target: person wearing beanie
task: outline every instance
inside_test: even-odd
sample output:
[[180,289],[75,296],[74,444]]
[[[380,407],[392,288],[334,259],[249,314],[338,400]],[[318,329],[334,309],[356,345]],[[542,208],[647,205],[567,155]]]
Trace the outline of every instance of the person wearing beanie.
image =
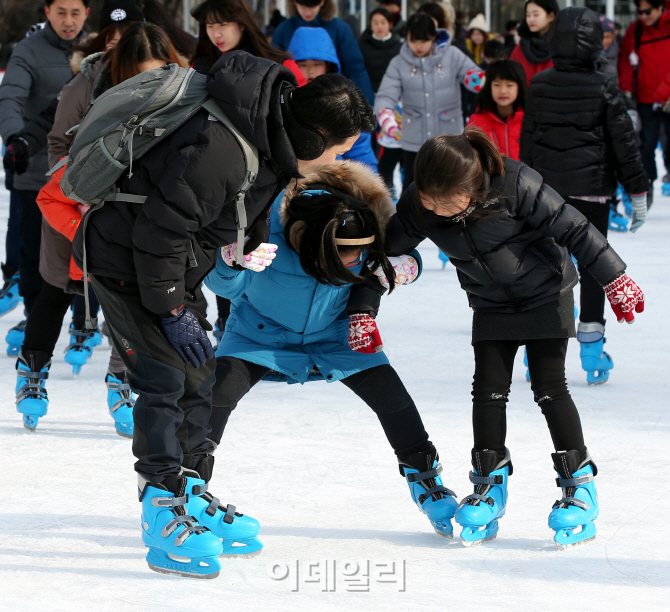
[[109,25],[127,21],[145,21],[144,14],[137,5],[134,0],[104,0],[100,13],[99,32]]
[[478,13],[470,22],[467,27],[468,31],[468,37],[466,40],[466,45],[468,50],[472,55],[475,62],[480,66],[484,61],[484,46],[487,41],[493,38],[489,32],[484,14]]
[[523,66],[527,77],[527,84],[529,86],[534,75],[553,66],[548,47],[548,34],[559,10],[557,0],[528,0],[525,5],[525,18],[519,26],[517,32],[520,37],[520,42],[512,53],[510,59],[517,61]]

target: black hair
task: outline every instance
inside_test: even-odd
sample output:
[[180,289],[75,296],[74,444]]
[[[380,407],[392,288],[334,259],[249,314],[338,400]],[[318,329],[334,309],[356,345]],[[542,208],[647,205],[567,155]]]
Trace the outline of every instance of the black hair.
[[369,16],[369,22],[370,24],[374,15],[380,15],[384,17],[392,27],[393,25],[393,21],[391,16],[388,10],[382,7],[378,7],[371,12]]
[[508,59],[509,55],[509,49],[500,40],[492,39],[485,42],[483,49],[483,53],[485,58],[490,58],[497,60]]
[[[301,266],[306,273],[320,283],[341,286],[347,284],[359,284],[365,281],[363,276],[354,273],[341,262],[340,256],[363,251],[367,253],[362,272],[381,267],[389,282],[389,293],[394,289],[395,274],[392,266],[384,253],[384,242],[377,216],[367,205],[326,185],[309,185],[306,189],[323,190],[329,193],[317,195],[303,192],[293,197],[287,207],[288,220],[285,226],[285,238],[288,245],[298,253]],[[336,238],[353,239],[366,238],[374,235],[374,241],[364,245],[336,245]]]
[[517,29],[519,24],[518,20],[508,20],[505,24],[505,32],[509,32],[511,30],[515,30]]
[[362,132],[373,132],[376,126],[374,112],[361,90],[350,80],[339,74],[324,74],[302,87],[293,90],[291,98],[291,106],[294,113],[302,123],[323,133],[327,147],[338,145]]
[[421,41],[434,40],[437,36],[436,27],[432,17],[424,13],[411,15],[406,24],[407,38],[413,41]]
[[[43,0],[45,1],[45,5],[46,7],[50,7],[56,0]],[[85,8],[89,8],[90,0],[81,0]]]
[[165,31],[168,37],[180,54],[189,60],[193,57],[196,47],[196,39],[177,25],[164,3],[157,0],[136,0],[136,3],[145,16],[146,22],[154,24],[158,26]]
[[437,23],[437,27],[441,29],[447,29],[447,24],[446,13],[440,4],[436,2],[428,2],[421,5],[416,12],[419,14],[426,14],[433,18]]
[[541,8],[548,14],[553,13],[555,18],[558,14],[559,8],[557,0],[527,0],[524,5],[524,16],[517,28],[517,34],[522,38],[530,38],[537,35],[532,32],[528,26],[525,16],[525,14],[528,4],[532,3],[535,4]]
[[[665,4],[664,0],[645,0],[653,9],[657,9],[665,5]],[[634,0],[635,6],[639,9],[641,0]]]
[[485,84],[477,96],[477,109],[497,113],[497,106],[493,98],[491,89],[493,81],[497,79],[517,82],[518,87],[518,93],[517,98],[513,104],[514,111],[520,109],[524,110],[527,90],[525,71],[519,62],[506,59],[493,62],[487,67]]

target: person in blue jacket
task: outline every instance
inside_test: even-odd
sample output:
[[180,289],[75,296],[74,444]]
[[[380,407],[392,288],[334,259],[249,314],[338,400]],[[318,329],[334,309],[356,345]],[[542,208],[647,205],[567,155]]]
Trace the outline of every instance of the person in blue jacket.
[[[324,28],[318,27],[300,27],[295,31],[289,45],[289,52],[303,74],[308,83],[318,76],[328,73],[340,73],[341,65],[337,53],[330,37]],[[378,163],[372,148],[371,133],[363,132],[348,152],[341,156],[342,159],[348,159],[364,163],[377,173]]]
[[294,383],[304,383],[310,380],[341,381],[374,410],[398,459],[401,473],[407,480],[414,500],[430,521],[438,534],[452,538],[451,520],[458,506],[451,491],[442,485],[437,451],[429,439],[414,403],[383,351],[357,352],[358,344],[372,318],[366,314],[347,315],[346,307],[352,285],[362,283],[363,275],[376,274],[381,282],[395,286],[412,282],[420,273],[420,258],[416,252],[393,259],[392,263],[383,253],[385,230],[394,208],[383,181],[358,162],[336,161],[329,164],[311,166],[305,175],[276,199],[270,213],[269,242],[248,254],[243,269],[233,267],[235,244],[222,249],[215,268],[204,281],[211,290],[232,300],[232,309],[217,356],[216,383],[214,388],[210,438],[218,445],[231,412],[251,388],[267,375]]
[[317,27],[324,28],[328,33],[334,45],[341,64],[342,73],[356,84],[363,92],[370,104],[374,104],[374,94],[361,51],[353,34],[350,27],[341,19],[335,16],[337,12],[337,5],[335,0],[289,0],[286,7],[290,17],[280,24],[275,31],[272,38],[272,44],[283,51],[287,51],[295,31],[301,27]]

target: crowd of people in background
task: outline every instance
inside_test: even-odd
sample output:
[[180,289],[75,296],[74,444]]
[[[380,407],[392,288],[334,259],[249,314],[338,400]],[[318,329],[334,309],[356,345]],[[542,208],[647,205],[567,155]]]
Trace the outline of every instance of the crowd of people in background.
[[[181,31],[159,0],[105,0],[95,34],[85,33],[89,0],[45,0],[46,22],[15,47],[0,89],[0,125],[10,206],[0,316],[21,305],[27,318],[7,332],[8,353],[17,356],[16,404],[26,428],[34,430],[48,408],[47,378],[65,315],[73,309],[66,360],[78,374],[106,333],[114,344],[105,381],[109,412],[119,435],[133,437],[148,517],[167,495],[209,495],[198,519],[225,542],[243,542],[249,553],[259,551],[258,523],[233,512],[205,492],[213,467],[213,451],[237,402],[264,376],[281,374],[302,383],[311,377],[342,380],[374,409],[397,455],[415,501],[439,533],[450,536],[456,505],[439,477],[438,458],[411,399],[383,354],[372,307],[351,311],[351,303],[373,303],[360,281],[366,255],[388,287],[391,275],[417,278],[421,262],[414,248],[428,236],[453,260],[474,311],[475,407],[474,491],[455,516],[469,542],[496,536],[498,518],[504,514],[511,461],[504,444],[504,413],[514,355],[520,345],[527,345],[528,378],[551,431],[556,452],[552,457],[565,492],[549,521],[567,543],[573,535],[564,513],[577,498],[592,505],[586,524],[598,517],[593,479],[598,472],[585,446],[577,411],[564,382],[567,338],[577,336],[589,384],[605,383],[614,362],[604,350],[605,298],[624,290],[640,313],[644,298],[605,239],[609,230],[639,231],[653,202],[658,141],[665,150],[664,183],[670,183],[670,13],[663,0],[635,0],[637,18],[627,29],[585,8],[560,9],[556,0],[526,0],[521,21],[505,23],[505,32],[492,32],[483,13],[458,23],[450,1],[424,3],[404,21],[399,0],[379,0],[361,33],[352,20],[338,18],[336,0],[289,0],[286,17],[275,11],[271,23],[261,28],[246,0],[205,0],[193,10],[198,36]],[[215,166],[225,145],[236,150],[238,140],[218,133],[217,115],[197,114],[117,184],[122,191],[147,195],[146,204],[112,202],[93,216],[89,230],[91,284],[82,272],[82,220],[90,207],[64,197],[61,187],[74,132],[92,102],[136,75],[173,64],[207,76],[209,91],[232,119],[239,115],[254,124],[252,139],[264,160],[254,186],[248,264],[235,259],[234,232],[214,212],[245,168],[231,162],[220,177]],[[335,290],[329,298],[349,320],[350,348],[366,354],[365,363],[346,346],[329,346],[336,322],[327,320],[315,345],[315,361],[295,367],[290,340],[275,347],[260,330],[283,326],[270,288],[259,274],[275,259],[268,231],[291,267],[271,272],[281,285],[289,277],[295,304],[285,323],[318,306],[299,291],[307,283],[349,282],[352,292]],[[358,192],[340,177],[322,170],[302,184],[309,163],[338,157],[366,169],[344,175],[366,187]],[[218,293],[215,337],[221,346],[218,365],[206,334],[206,303],[199,287],[204,276],[216,266],[207,283]],[[198,543],[192,557],[210,559],[218,547],[182,517],[183,503],[174,502],[174,517]],[[578,279],[569,253],[577,255],[581,291],[576,335],[572,288]],[[246,306],[253,334],[231,312],[231,299]],[[109,328],[87,326],[99,298]],[[272,351],[273,360],[248,361],[250,345]],[[381,237],[391,201],[398,206],[385,245]],[[146,527],[145,544],[167,553],[161,539]],[[395,389],[392,402],[380,402],[373,387]],[[333,257],[322,269],[308,262],[324,251]],[[151,245],[133,252],[139,226]],[[348,227],[332,231],[333,243],[324,244],[325,224]],[[302,194],[280,199],[291,179]],[[495,216],[508,197],[515,216]],[[615,311],[619,320],[633,321],[631,308]],[[184,228],[182,233],[160,223],[162,215]],[[325,206],[322,219],[308,213],[317,202]],[[141,336],[143,346],[130,350],[127,339]],[[379,197],[373,213],[359,201]],[[192,421],[184,432],[180,421],[186,409]],[[180,566],[180,573],[207,573],[192,566]],[[162,174],[184,156],[173,177]],[[311,247],[306,226],[320,237]],[[447,165],[461,174],[437,173]],[[474,242],[487,247],[485,259]],[[200,238],[182,242],[186,232]],[[332,207],[334,197],[347,203]]]

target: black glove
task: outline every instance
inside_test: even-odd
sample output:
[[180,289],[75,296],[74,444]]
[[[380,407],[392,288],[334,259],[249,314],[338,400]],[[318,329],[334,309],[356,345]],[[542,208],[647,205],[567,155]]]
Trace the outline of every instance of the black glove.
[[214,351],[206,333],[195,314],[187,309],[183,309],[175,316],[161,317],[160,322],[162,330],[166,338],[185,363],[190,363],[197,369],[209,359],[214,358]]
[[3,165],[6,171],[11,171],[18,175],[25,173],[28,167],[28,162],[30,155],[27,141],[23,138],[19,137],[11,140],[8,145],[3,160]]

